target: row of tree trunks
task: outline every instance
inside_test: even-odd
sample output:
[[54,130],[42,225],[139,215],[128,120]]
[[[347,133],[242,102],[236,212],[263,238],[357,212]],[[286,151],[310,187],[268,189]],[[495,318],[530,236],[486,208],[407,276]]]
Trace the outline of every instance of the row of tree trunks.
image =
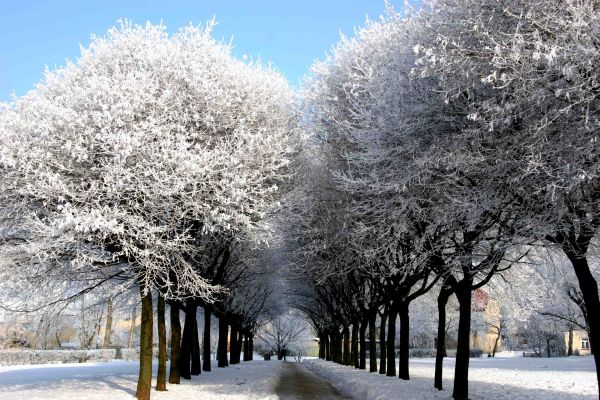
[[[169,384],[179,384],[181,377],[185,379],[191,379],[191,375],[200,375],[203,364],[205,371],[211,371],[211,356],[210,337],[212,312],[208,306],[204,307],[205,318],[204,323],[202,358],[204,362],[201,362],[201,352],[198,338],[199,333],[196,315],[198,305],[192,301],[188,301],[185,308],[185,316],[183,334],[180,319],[181,303],[174,301],[170,303],[171,343],[171,363],[169,373]],[[140,370],[136,395],[137,399],[146,400],[150,398],[152,371],[152,350],[153,310],[151,293],[143,294],[144,290],[140,289],[142,297],[142,315],[140,339]],[[165,299],[159,292],[157,303],[157,319],[159,350],[159,361],[156,390],[161,391],[166,391],[166,370],[167,348],[165,314]],[[253,357],[253,334],[242,332],[240,328],[232,323],[231,338],[231,363],[239,363],[242,355],[244,361],[251,361]],[[222,314],[219,319],[218,365],[222,367],[229,365],[227,358],[229,327],[227,314]]]

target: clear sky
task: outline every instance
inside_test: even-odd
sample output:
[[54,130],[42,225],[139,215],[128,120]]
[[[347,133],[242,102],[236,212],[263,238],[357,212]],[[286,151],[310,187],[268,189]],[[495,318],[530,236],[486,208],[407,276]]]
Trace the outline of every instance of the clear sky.
[[[65,58],[73,59],[79,55],[79,43],[87,47],[91,33],[102,35],[122,17],[143,25],[148,20],[154,23],[164,22],[170,33],[191,22],[195,24],[202,23],[215,16],[219,23],[213,35],[218,38],[233,39],[237,57],[245,54],[271,61],[286,75],[292,84],[296,85],[315,59],[321,58],[338,41],[340,32],[350,35],[364,22],[367,15],[371,19],[377,19],[385,12],[384,0],[305,0],[301,1],[283,0],[111,0],[97,1],[75,0],[0,0],[0,101],[8,101],[13,91],[19,96],[31,89],[42,77],[45,64],[52,68],[64,64]],[[403,4],[402,0],[392,0],[392,4],[398,8]]]

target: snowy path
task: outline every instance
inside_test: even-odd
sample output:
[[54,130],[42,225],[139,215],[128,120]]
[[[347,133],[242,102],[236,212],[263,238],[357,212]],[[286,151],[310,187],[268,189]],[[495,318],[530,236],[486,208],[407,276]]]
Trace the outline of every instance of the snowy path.
[[[58,364],[0,367],[0,400],[73,400],[77,399],[102,400],[131,400],[135,393],[139,362],[114,361],[107,363]],[[152,392],[152,398],[159,400],[260,400],[266,399],[275,400],[274,388],[282,363],[275,361],[266,362],[257,360],[223,368],[214,367],[212,372],[194,376],[188,381],[183,379],[180,385],[167,385],[168,392]],[[156,374],[156,364],[153,370]]]
[[327,382],[305,367],[298,363],[289,362],[284,364],[280,372],[279,381],[275,388],[276,393],[281,400],[311,400],[315,399],[324,400],[334,400],[343,399]]

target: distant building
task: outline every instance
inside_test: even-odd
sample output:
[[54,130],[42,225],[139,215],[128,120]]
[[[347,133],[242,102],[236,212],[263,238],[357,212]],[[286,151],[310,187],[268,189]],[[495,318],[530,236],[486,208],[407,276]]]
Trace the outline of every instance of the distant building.
[[498,302],[492,298],[482,289],[476,289],[473,294],[472,309],[473,317],[478,319],[484,324],[471,330],[470,337],[470,349],[480,349],[484,354],[491,354],[494,350],[494,345],[497,343],[496,353],[502,350],[502,340],[499,336],[500,322],[500,308]]
[[[591,353],[590,343],[589,339],[588,332],[584,330],[572,330],[572,347],[574,355],[590,355]],[[568,349],[569,347],[569,331],[565,332],[564,331],[565,348]]]

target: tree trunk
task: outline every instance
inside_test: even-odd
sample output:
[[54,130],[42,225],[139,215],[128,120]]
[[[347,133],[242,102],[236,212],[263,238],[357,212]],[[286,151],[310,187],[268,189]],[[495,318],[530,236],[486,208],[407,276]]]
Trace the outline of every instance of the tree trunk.
[[330,358],[334,363],[338,363],[337,357],[337,353],[336,349],[337,345],[337,339],[335,331],[330,331],[330,337],[329,344],[330,348],[329,350],[330,354]]
[[201,357],[199,341],[199,335],[197,319],[197,306],[198,305],[194,304],[193,309],[192,325],[191,350],[191,368],[190,373],[193,375],[200,375],[202,370],[201,365]]
[[167,357],[166,334],[165,311],[165,300],[159,291],[157,302],[157,325],[159,344],[158,366],[156,391],[166,391],[166,361]]
[[586,308],[588,317],[590,348],[594,357],[596,369],[596,374],[599,391],[599,399],[600,397],[600,351],[596,351],[596,345],[600,345],[600,300],[598,292],[598,285],[593,275],[590,270],[588,263],[587,258],[583,257],[569,257],[575,271]]
[[211,311],[209,307],[205,305],[204,310],[204,321],[203,344],[203,371],[211,371]]
[[399,361],[399,378],[405,380],[409,380],[409,303],[402,303],[399,308],[400,324],[400,338]]
[[136,395],[137,400],[149,400],[150,398],[152,375],[152,367],[153,317],[153,305],[151,292],[148,290],[146,294],[142,285],[140,285],[140,293],[142,301],[141,327],[140,334],[140,364]]
[[384,313],[380,318],[380,365],[379,374],[386,374],[387,370],[387,354],[386,349],[387,351],[386,336],[386,326],[387,314]]
[[192,352],[193,320],[195,317],[195,311],[196,307],[192,306],[192,302],[188,300],[186,303],[184,324],[180,356],[180,373],[182,378],[187,379],[191,379],[191,364],[190,366]]
[[325,360],[330,361],[331,361],[331,343],[329,333],[329,331],[325,331],[324,337],[325,343]]
[[359,360],[358,347],[359,337],[358,339],[359,331],[359,325],[357,321],[354,321],[352,325],[351,351],[351,365],[358,369],[359,367]]
[[241,341],[243,337],[241,332],[239,326],[231,325],[230,352],[230,356],[231,364],[239,364],[241,359]]
[[239,330],[238,336],[237,349],[237,361],[239,364],[242,358],[242,349],[244,337],[242,330]]
[[254,355],[253,346],[253,334],[250,334],[249,341],[249,360],[252,361],[253,359],[253,353]]
[[376,343],[377,345],[376,338],[376,313],[372,313],[372,314],[369,320],[369,340],[370,340],[369,344],[370,372],[377,372],[377,354]]
[[343,334],[339,332],[335,332],[333,347],[334,352],[333,361],[339,364],[344,364],[343,351]]
[[359,369],[366,370],[366,331],[368,322],[367,320],[363,320],[360,325],[359,332],[359,338],[360,342],[359,347],[360,347],[359,360]]
[[573,354],[573,326],[569,326],[568,337],[567,356],[572,356]]
[[181,328],[179,316],[180,307],[178,302],[173,301],[170,305],[171,338],[171,358],[169,378],[169,383],[174,384],[180,384],[180,371],[179,367],[180,363],[181,343]]
[[324,353],[325,353],[324,349],[325,345],[324,334],[321,330],[318,334],[319,338],[319,343],[318,358],[321,359],[325,359]]
[[495,357],[496,351],[497,351],[498,343],[500,339],[501,336],[499,332],[495,340],[492,353],[492,357]]
[[386,353],[387,357],[387,376],[396,376],[395,353],[396,322],[397,314],[396,310],[392,309],[388,316],[388,322],[387,345]]
[[128,348],[132,348],[133,346],[133,339],[135,326],[137,318],[137,303],[133,305],[131,322],[129,331],[128,340]]
[[468,375],[470,351],[469,345],[471,316],[471,303],[472,295],[471,286],[472,282],[468,280],[460,285],[463,287],[457,289],[455,293],[459,302],[459,321],[456,360],[455,365],[455,373],[453,395],[454,400],[468,400]]
[[443,385],[442,381],[443,375],[443,360],[446,355],[446,308],[448,300],[452,293],[452,289],[447,286],[443,286],[437,299],[438,309],[438,325],[436,347],[436,357],[435,370],[434,387],[439,390],[443,390]]
[[343,329],[343,364],[346,365],[350,365],[351,363],[351,355],[350,334],[349,327],[345,326]]
[[228,367],[227,350],[227,345],[229,330],[226,313],[222,313],[219,317],[219,331],[218,354],[218,368]]
[[[107,314],[103,344],[103,349],[108,349],[110,346],[112,329],[113,313],[113,300],[110,296],[107,301]],[[60,348],[60,342],[59,345]]]
[[243,352],[244,356],[243,361],[250,361],[250,350],[249,337],[250,335],[247,331],[244,337]]

